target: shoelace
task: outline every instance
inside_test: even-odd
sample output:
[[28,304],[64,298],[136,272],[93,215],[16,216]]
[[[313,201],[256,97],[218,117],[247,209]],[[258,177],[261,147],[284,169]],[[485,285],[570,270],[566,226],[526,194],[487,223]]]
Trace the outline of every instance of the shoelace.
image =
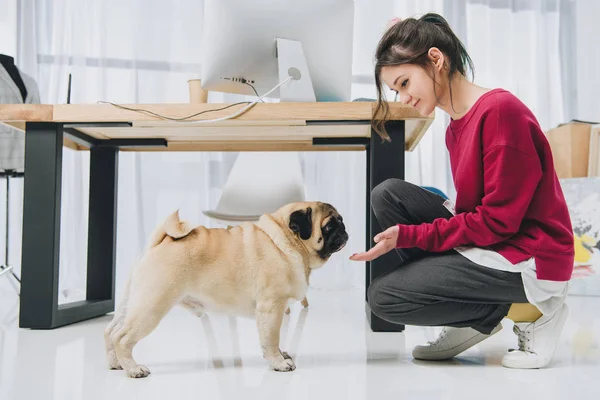
[[441,332],[435,341],[429,341],[428,344],[431,345],[438,345],[441,340],[444,339],[447,333],[447,328],[443,328]]
[[518,349],[509,349],[509,352],[516,351],[522,351],[528,353],[535,354],[531,349],[531,340],[530,336],[531,332],[529,329],[530,326],[522,330],[516,324],[513,328],[513,332],[517,335],[518,339]]

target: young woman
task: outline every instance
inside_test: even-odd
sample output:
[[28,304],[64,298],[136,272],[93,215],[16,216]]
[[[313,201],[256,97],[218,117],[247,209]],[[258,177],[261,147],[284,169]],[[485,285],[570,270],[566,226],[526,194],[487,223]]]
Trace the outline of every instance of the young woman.
[[568,313],[565,299],[574,264],[574,245],[572,228],[565,199],[555,172],[550,147],[534,115],[520,100],[506,90],[482,88],[467,80],[467,67],[473,70],[472,62],[464,47],[443,18],[436,14],[427,14],[420,18],[398,21],[389,28],[380,41],[376,53],[375,75],[378,91],[378,102],[373,124],[377,132],[389,141],[384,125],[389,111],[383,95],[383,83],[396,92],[401,101],[416,108],[423,115],[429,115],[437,107],[450,115],[451,121],[446,133],[446,140],[457,197],[455,206],[437,195],[401,180],[388,180],[376,187],[372,194],[372,208],[384,231],[373,239],[377,244],[367,252],[352,255],[351,260],[369,261],[396,248],[400,266],[372,282],[368,291],[368,301],[373,313],[386,320],[396,323],[425,326],[445,326],[437,340],[413,349],[413,357],[423,360],[441,360],[451,358],[498,332],[503,318],[513,319],[519,347],[507,353],[502,360],[503,366],[513,368],[539,368],[547,366],[551,360]]

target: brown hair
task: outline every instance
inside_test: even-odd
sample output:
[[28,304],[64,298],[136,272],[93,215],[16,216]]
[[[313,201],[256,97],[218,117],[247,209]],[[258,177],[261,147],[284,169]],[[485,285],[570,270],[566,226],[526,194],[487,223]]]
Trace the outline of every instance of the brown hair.
[[447,57],[450,92],[450,100],[452,105],[452,94],[450,81],[456,72],[466,77],[467,66],[474,77],[474,67],[471,59],[462,43],[454,33],[445,19],[438,14],[428,13],[418,19],[408,18],[396,23],[388,29],[380,40],[375,54],[375,79],[378,99],[372,122],[373,129],[385,140],[391,140],[385,128],[385,123],[390,118],[389,105],[383,97],[383,83],[380,77],[382,67],[409,64],[419,65],[431,73],[435,90],[436,83],[431,63],[428,57],[429,48],[436,47]]

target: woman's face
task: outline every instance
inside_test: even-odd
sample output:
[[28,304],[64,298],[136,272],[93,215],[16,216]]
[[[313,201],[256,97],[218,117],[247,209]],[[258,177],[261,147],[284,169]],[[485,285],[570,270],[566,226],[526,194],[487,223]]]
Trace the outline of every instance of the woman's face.
[[426,116],[430,115],[438,104],[438,99],[443,102],[444,94],[442,88],[447,87],[444,83],[448,79],[443,77],[443,59],[432,59],[432,70],[435,75],[435,79],[438,84],[434,84],[431,72],[427,71],[419,65],[411,64],[406,64],[382,67],[380,77],[390,89],[398,93],[398,100],[405,104],[410,105],[417,109],[421,115]]

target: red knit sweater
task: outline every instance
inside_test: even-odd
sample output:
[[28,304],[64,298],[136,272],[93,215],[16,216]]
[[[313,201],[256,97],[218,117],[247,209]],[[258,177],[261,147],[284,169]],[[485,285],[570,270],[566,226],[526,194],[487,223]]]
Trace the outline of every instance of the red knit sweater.
[[572,226],[565,199],[556,174],[549,144],[532,112],[512,94],[502,89],[496,89],[483,94],[462,119],[452,121],[447,130],[446,140],[457,197],[455,206],[456,216],[449,219],[437,219],[432,224],[412,225],[399,225],[398,248],[417,247],[428,251],[439,252],[465,245],[484,247],[498,252],[513,264],[535,257],[538,280],[566,281],[570,279],[574,263],[574,246]]

